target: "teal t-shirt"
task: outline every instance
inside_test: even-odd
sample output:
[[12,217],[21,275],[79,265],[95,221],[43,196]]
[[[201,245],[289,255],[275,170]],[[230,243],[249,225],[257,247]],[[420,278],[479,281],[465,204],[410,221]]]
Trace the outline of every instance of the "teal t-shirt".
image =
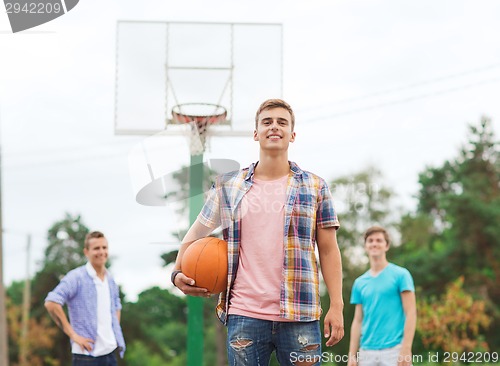
[[412,277],[408,270],[394,264],[390,263],[375,277],[368,271],[356,279],[353,285],[351,296],[351,304],[362,304],[363,316],[361,334],[360,348],[368,350],[378,350],[393,347],[401,343],[403,338],[405,318],[401,297],[401,293],[405,291],[414,291],[414,285]]

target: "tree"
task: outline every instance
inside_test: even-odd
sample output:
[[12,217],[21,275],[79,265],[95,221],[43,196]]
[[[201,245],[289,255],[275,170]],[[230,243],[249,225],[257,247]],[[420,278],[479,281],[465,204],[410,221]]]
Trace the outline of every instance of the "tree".
[[439,168],[430,168],[419,175],[421,185],[419,211],[434,218],[434,229],[442,239],[453,242],[453,249],[449,258],[461,268],[466,277],[466,284],[478,288],[493,301],[497,303],[500,299],[500,290],[495,282],[500,276],[500,266],[497,259],[500,254],[500,181],[500,157],[499,144],[495,139],[490,119],[483,117],[478,126],[469,125],[469,139],[456,158],[446,162]]
[[[190,166],[183,166],[177,171],[171,174],[171,178],[169,181],[171,184],[170,191],[165,196],[166,201],[175,206],[176,213],[181,216],[188,217],[189,215],[189,196],[190,192],[189,187],[189,180]],[[203,192],[208,192],[215,179],[217,172],[205,165],[204,166],[204,171]],[[167,266],[175,262],[177,255],[178,249],[161,254],[161,257],[164,262],[164,266]],[[180,242],[187,232],[188,227],[184,228],[181,228],[177,231],[170,234]],[[187,219],[185,224],[188,225]]]
[[[163,366],[174,360],[185,357],[186,349],[185,341],[186,337],[187,311],[185,298],[178,297],[165,290],[158,287],[153,287],[140,293],[136,303],[124,303],[122,311],[122,327],[128,344],[132,345],[132,348],[127,350],[127,364],[129,363],[128,359],[140,361],[142,354],[146,353],[150,355],[152,365],[161,360]],[[143,359],[142,365],[147,364]],[[134,361],[130,361],[135,365]]]
[[89,233],[88,227],[82,223],[79,215],[74,217],[67,213],[64,219],[56,223],[49,229],[47,238],[48,242],[43,261],[43,269],[48,271],[56,275],[61,276],[73,269],[86,263],[86,259],[83,253],[85,236]]
[[[394,193],[392,189],[384,185],[382,172],[371,166],[361,171],[334,179],[330,184],[330,188],[334,197],[341,225],[338,235],[339,246],[343,255],[344,266],[357,266],[367,263],[363,248],[363,233],[369,227],[376,224],[389,228],[394,227],[394,214],[395,208],[391,206]],[[360,260],[360,255],[365,260]]]
[[[167,193],[165,199],[169,202],[173,202],[177,204],[176,213],[185,217],[189,217],[189,197],[190,191],[189,182],[190,166],[183,166],[182,168],[171,175],[172,179],[172,187],[178,187]],[[219,325],[218,319],[214,316],[212,311],[212,316],[208,318],[212,320],[212,326],[207,326],[211,323],[206,324],[205,331],[205,339],[210,343],[214,338],[220,340],[225,339],[225,329]],[[202,188],[203,192],[208,192],[218,173],[204,164],[204,174]],[[227,363],[224,342],[214,342],[213,345],[216,351],[216,357],[218,364],[223,364]],[[216,162],[219,170],[226,171],[236,168],[235,162],[228,159],[219,159],[216,161],[212,159],[212,163]],[[178,249],[161,254],[165,267],[175,262],[178,253]],[[187,232],[188,227],[182,228],[171,234],[180,242]],[[213,233],[212,236],[221,238],[221,233]],[[210,358],[211,352],[206,352],[206,357]],[[210,335],[213,329],[215,333],[214,337]],[[204,305],[212,306],[211,302]],[[188,219],[185,224],[188,225]],[[207,350],[210,351],[214,348]]]
[[447,286],[447,291],[439,298],[433,298],[430,300],[419,300],[418,313],[419,320],[418,325],[418,330],[422,337],[423,345],[434,347],[434,349],[461,354],[467,352],[488,351],[488,344],[485,342],[484,337],[481,333],[481,329],[486,329],[491,324],[492,318],[485,311],[485,302],[481,300],[474,300],[472,296],[463,289],[464,278],[462,276]]
[[39,323],[45,319],[49,321],[49,327],[55,331],[54,346],[51,353],[51,357],[60,361],[62,366],[71,363],[70,343],[68,337],[61,331],[56,326],[49,317],[44,307],[44,300],[48,293],[56,287],[62,277],[71,270],[86,263],[86,259],[83,253],[85,235],[90,231],[84,223],[79,215],[73,216],[66,213],[63,219],[52,225],[48,232],[47,238],[48,242],[42,262],[42,268],[36,273],[32,282],[32,289],[31,314]]
[[399,226],[403,245],[391,249],[391,255],[403,266],[410,270],[418,288],[419,296],[431,296],[438,295],[444,292],[447,284],[453,281],[457,276],[456,262],[450,260],[452,247],[448,245],[444,238],[440,237],[436,230],[435,223],[431,216],[420,213],[407,213],[401,219]]
[[[89,230],[83,223],[80,216],[72,216],[66,213],[63,219],[55,223],[48,231],[48,243],[42,263],[42,267],[34,276],[31,283],[30,319],[28,325],[28,361],[30,365],[62,365],[69,364],[71,359],[69,340],[65,334],[57,328],[48,315],[44,307],[44,300],[48,293],[58,284],[61,277],[71,270],[85,263],[85,257],[83,253],[84,239]],[[22,301],[22,289],[24,285],[22,282],[13,282],[6,291],[9,297],[8,311],[9,313],[10,341],[14,346],[10,355],[10,361],[13,365],[17,362],[18,354],[20,312]]]
[[[31,318],[28,324],[28,333],[27,346],[28,352],[26,356],[26,364],[32,366],[57,366],[61,365],[51,352],[55,343],[55,335],[58,330],[52,327],[48,318],[43,318],[39,320]],[[9,351],[10,364],[14,366],[18,365],[17,361],[19,357],[18,353],[20,344],[22,342],[21,335],[22,309],[21,305],[13,303],[10,298],[7,298],[7,304],[8,312],[7,316],[8,324],[10,346]]]
[[500,143],[495,139],[491,120],[483,116],[478,124],[470,125],[467,141],[460,150],[457,157],[444,162],[441,166],[426,168],[419,176],[420,190],[418,195],[419,203],[417,212],[406,216],[402,221],[401,228],[403,240],[406,244],[398,254],[404,258],[406,265],[418,271],[418,285],[425,296],[441,293],[445,290],[446,284],[461,276],[464,278],[464,287],[474,296],[484,300],[490,312],[496,315],[488,337],[492,348],[500,346],[500,336],[494,330],[500,326],[499,306],[500,300],[500,289],[497,284],[500,277],[500,224]]
[[[343,289],[345,329],[345,336],[335,348],[337,353],[343,355],[348,354],[350,333],[350,326],[354,313],[354,306],[349,305],[352,286],[357,277],[366,271],[368,260],[364,251],[363,234],[368,227],[377,224],[385,227],[396,234],[394,230],[397,210],[392,203],[394,195],[393,190],[384,184],[384,178],[382,173],[373,166],[351,174],[333,179],[329,185],[333,195],[341,227],[337,233],[337,237],[342,258],[343,274]],[[325,292],[321,297],[322,308],[326,310],[329,306],[329,298]]]

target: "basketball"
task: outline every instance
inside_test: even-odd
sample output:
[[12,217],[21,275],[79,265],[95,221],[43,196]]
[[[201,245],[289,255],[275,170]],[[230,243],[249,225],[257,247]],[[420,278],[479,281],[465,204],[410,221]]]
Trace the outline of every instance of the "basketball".
[[227,257],[227,242],[218,238],[210,237],[206,237],[195,241],[187,248],[183,255],[181,263],[181,267],[183,274],[195,280],[195,286],[205,288],[211,293],[216,294],[225,290],[227,285],[227,268],[228,264]]

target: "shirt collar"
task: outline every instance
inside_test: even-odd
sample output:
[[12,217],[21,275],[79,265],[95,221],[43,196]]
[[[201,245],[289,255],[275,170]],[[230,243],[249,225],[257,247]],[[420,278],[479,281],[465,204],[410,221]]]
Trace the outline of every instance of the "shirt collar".
[[[249,166],[247,174],[245,178],[246,181],[253,181],[253,177],[255,172],[255,169],[258,163],[258,161],[255,163],[253,163]],[[303,172],[295,162],[289,161],[290,169],[294,174],[295,175],[301,175],[304,173]]]
[[253,163],[249,166],[247,174],[245,178],[245,180],[250,182],[253,181],[253,177],[255,170],[256,165],[257,167],[258,161],[255,163]]
[[303,173],[302,169],[295,163],[289,160],[290,168],[295,175],[302,175]]
[[[96,279],[98,279],[97,273],[93,266],[92,266],[90,262],[87,262],[85,266],[86,268],[87,273],[95,280]],[[106,277],[108,275],[107,270],[105,270]]]

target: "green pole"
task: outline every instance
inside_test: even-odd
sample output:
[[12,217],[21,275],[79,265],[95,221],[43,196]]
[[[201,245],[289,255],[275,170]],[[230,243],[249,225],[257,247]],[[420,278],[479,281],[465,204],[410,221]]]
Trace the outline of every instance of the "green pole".
[[[188,312],[188,328],[187,351],[187,366],[201,366],[203,362],[203,298],[199,297],[187,296]],[[203,192],[203,153],[198,155],[191,155],[191,160],[189,172],[190,191],[189,198],[189,214],[190,224],[193,224],[203,206],[204,201]]]

